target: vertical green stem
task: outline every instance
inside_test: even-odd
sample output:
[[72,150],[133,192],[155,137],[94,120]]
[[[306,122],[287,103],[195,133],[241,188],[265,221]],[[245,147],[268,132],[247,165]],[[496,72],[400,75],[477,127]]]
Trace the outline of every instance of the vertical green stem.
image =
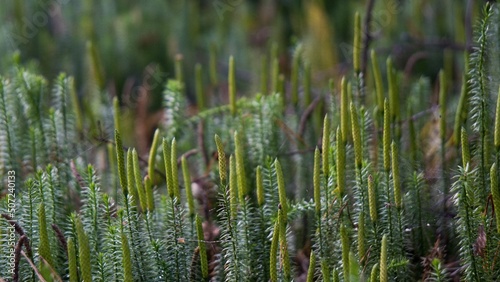
[[298,85],[299,77],[299,65],[301,52],[300,51],[300,47],[298,47],[298,50],[295,50],[292,63],[291,76],[291,102],[294,107],[297,106],[298,102],[299,94],[299,83]]
[[77,282],[79,281],[78,274],[77,263],[77,259],[74,241],[72,237],[69,237],[67,243],[68,254],[69,274],[69,281],[72,282]]
[[210,81],[212,85],[212,86],[217,87],[218,85],[217,66],[216,50],[216,46],[213,44],[210,45],[209,54],[209,71]]
[[79,261],[82,281],[92,281],[91,259],[89,243],[88,238],[84,231],[82,222],[77,216],[76,221],[76,228],[78,240],[79,256]]
[[234,222],[237,218],[238,200],[238,191],[236,167],[235,161],[233,155],[230,155],[229,162],[229,193],[230,201],[229,199],[230,211],[230,217]]
[[347,139],[348,131],[348,102],[349,98],[348,97],[347,82],[345,78],[346,77],[343,77],[341,83],[341,92],[340,113],[340,117],[341,121],[340,122],[340,126],[342,134],[342,139],[343,144],[345,144]]
[[129,244],[128,240],[124,232],[122,231],[121,235],[122,253],[122,259],[124,275],[124,281],[127,282],[133,282],[134,280],[133,276],[132,263]]
[[191,217],[195,214],[195,210],[194,201],[191,185],[191,178],[189,169],[186,157],[183,155],[181,159],[181,163],[183,176],[184,183],[186,194],[186,198],[188,205],[188,209],[190,217]]
[[207,258],[206,247],[204,239],[204,234],[200,217],[196,214],[196,226],[198,241],[198,245],[200,253],[200,259],[203,279],[206,280],[208,279],[208,262]]
[[230,107],[231,115],[234,117],[236,114],[237,109],[236,100],[236,90],[235,71],[234,60],[233,56],[230,56],[229,61],[228,85]]
[[447,222],[446,218],[448,208],[447,207],[447,200],[449,192],[447,177],[446,162],[446,149],[445,145],[446,141],[446,93],[447,89],[446,82],[446,74],[442,69],[439,74],[440,88],[439,96],[440,118],[440,125],[441,155],[441,159],[443,186],[443,205],[444,223],[444,227],[447,228]]
[[272,60],[272,82],[271,80],[272,87],[272,92],[273,94],[278,92],[279,85],[279,60],[277,57],[273,57]]
[[391,138],[390,123],[391,125],[390,119],[389,102],[385,98],[384,105],[384,114],[383,137],[383,151],[384,167],[386,186],[386,193],[388,216],[388,221],[389,237],[392,243],[393,238],[392,233],[392,213],[391,208],[390,177],[391,158],[390,153],[390,142]]
[[313,282],[314,280],[314,274],[316,262],[316,257],[313,251],[311,249],[309,264],[307,275],[307,279],[306,282]]
[[342,249],[342,261],[344,280],[345,282],[349,282],[350,281],[349,270],[349,250],[350,252],[349,240],[346,228],[344,224],[341,224],[340,229],[340,234]]
[[304,82],[303,86],[304,90],[304,106],[307,107],[311,104],[312,100],[311,87],[311,78],[312,80],[311,73],[311,68],[310,64],[305,64],[304,77]]
[[148,172],[149,178],[151,182],[154,186],[155,182],[155,172],[156,156],[158,145],[159,145],[160,135],[159,129],[156,129],[154,135],[152,144],[150,149],[148,161]]
[[381,248],[381,252],[379,266],[380,264],[380,270],[379,281],[382,282],[386,282],[388,281],[388,277],[387,252],[388,252],[387,245],[387,236],[388,235],[384,234],[382,239]]
[[278,247],[279,243],[280,225],[279,220],[276,220],[274,225],[273,234],[271,242],[270,255],[270,281],[273,282],[277,282],[278,280],[277,265],[277,259]]
[[380,70],[377,57],[375,52],[376,51],[372,50],[371,51],[372,70],[374,76],[376,92],[376,103],[378,110],[378,112],[383,113],[384,105],[384,92],[382,80],[382,76]]
[[195,65],[195,80],[196,100],[199,112],[203,111],[205,108],[205,97],[203,91],[202,69],[201,63],[200,65],[199,63]]
[[261,59],[261,63],[260,82],[260,91],[262,95],[267,95],[268,93],[268,75],[269,77],[268,68],[268,59],[266,55],[263,55]]
[[490,170],[491,187],[491,191],[495,213],[497,229],[497,232],[500,233],[500,192],[498,184],[498,175],[497,167],[496,163],[493,163]]
[[[325,196],[326,212],[328,218],[329,216],[329,195],[330,193],[328,188],[330,169],[330,120],[327,113],[324,119],[323,128],[322,151],[322,164],[325,187]],[[317,162],[317,184],[316,182],[317,188],[317,197],[318,201],[321,201],[320,182],[319,155],[318,151]],[[321,206],[317,210],[319,211],[318,216],[320,216],[321,210]],[[316,154],[315,156],[315,165],[316,163]]]

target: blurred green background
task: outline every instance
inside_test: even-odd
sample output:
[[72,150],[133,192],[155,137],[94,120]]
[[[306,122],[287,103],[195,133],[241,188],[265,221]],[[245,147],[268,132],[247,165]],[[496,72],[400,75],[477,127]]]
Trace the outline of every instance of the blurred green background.
[[[226,79],[228,56],[235,55],[239,93],[258,93],[262,62],[269,62],[269,69],[273,58],[278,58],[280,71],[288,82],[293,53],[300,48],[303,60],[312,67],[313,86],[324,90],[328,80],[352,72],[352,43],[355,11],[361,12],[363,22],[369,1],[215,0],[194,1],[164,0],[130,1],[60,0],[4,1],[0,7],[0,68],[3,74],[11,69],[13,61],[41,73],[51,81],[62,71],[74,76],[79,96],[84,99],[97,91],[120,97],[122,104],[134,104],[133,93],[147,82],[147,91],[159,102],[165,79],[174,76],[174,62],[177,54],[183,54],[183,76],[186,83],[186,92],[194,104],[194,65],[199,62],[203,68],[203,80],[210,86],[208,69],[210,54],[214,55],[218,81],[223,89]],[[444,64],[443,54],[448,53],[454,78],[460,78],[463,70],[463,52],[471,38],[468,29],[476,20],[482,1],[477,1],[466,10],[469,1],[449,0],[385,0],[373,2],[370,48],[375,49],[382,61],[389,55],[393,57],[396,68],[404,72],[406,78],[435,77]]]

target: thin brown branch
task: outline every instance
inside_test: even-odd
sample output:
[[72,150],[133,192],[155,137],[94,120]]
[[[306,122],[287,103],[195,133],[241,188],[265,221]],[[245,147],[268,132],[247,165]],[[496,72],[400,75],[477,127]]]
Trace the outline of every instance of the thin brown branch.
[[408,81],[414,66],[415,66],[416,62],[429,56],[427,52],[423,51],[419,51],[411,55],[407,61],[404,69],[405,79],[407,81]]
[[180,165],[182,160],[182,157],[185,157],[187,159],[191,156],[196,154],[198,153],[198,149],[192,149],[188,151],[183,154],[179,157],[178,156],[177,163],[179,165]]
[[305,146],[305,142],[301,136],[300,136],[291,129],[283,120],[279,119],[275,121],[277,122],[276,123],[280,128],[286,135],[285,135],[288,139],[289,141],[295,143],[293,144],[297,144],[298,143],[294,141],[298,141],[301,144]]
[[76,168],[76,166],[73,159],[72,161],[71,159],[70,164],[70,168],[73,175],[77,181],[78,185],[81,187],[85,187],[85,181],[84,183],[83,179],[80,174]]
[[[346,201],[340,208],[338,212],[337,213],[337,218],[339,218],[340,219],[345,208],[346,211],[347,209],[347,216],[350,222],[353,227],[357,227],[357,226],[352,219],[352,218],[348,205],[348,201]],[[340,227],[341,222],[339,220],[338,225],[339,229]]]
[[25,233],[21,226],[16,222],[13,218],[6,214],[1,214],[1,218],[2,217],[8,221],[15,229],[17,233],[21,236],[25,235]]
[[190,280],[192,281],[196,281],[196,271],[193,270],[196,270],[200,260],[200,251],[198,246],[197,246],[194,251],[191,260],[191,267]]
[[55,270],[47,261],[44,257],[40,256],[41,261],[48,267],[52,275],[52,278],[57,281],[62,282],[62,280],[58,274]]
[[67,242],[62,231],[61,230],[56,224],[51,224],[51,226],[55,233],[61,246],[64,250],[67,255]]
[[1,217],[5,218],[15,229],[15,230],[19,235],[20,237],[25,236],[26,236],[26,238],[23,242],[24,242],[25,247],[30,257],[34,256],[33,255],[31,247],[29,242],[29,238],[25,235],[25,233],[21,226],[7,214],[1,214]]
[[198,146],[203,158],[206,167],[209,163],[209,158],[205,144],[204,133],[204,121],[202,120],[199,121],[197,131],[197,136]]
[[306,125],[307,121],[316,107],[318,105],[322,98],[321,96],[317,96],[306,109],[302,115],[300,120],[297,135],[302,138],[306,128]]
[[17,282],[19,279],[19,265],[22,248],[22,246],[27,239],[26,235],[22,235],[18,241],[15,248],[15,252],[14,259],[15,257],[14,267],[14,271],[12,279],[13,282]]
[[26,254],[25,252],[21,250],[21,253],[25,258],[31,267],[34,271],[38,278],[41,282],[46,282],[46,281],[40,272],[36,267],[32,261]]

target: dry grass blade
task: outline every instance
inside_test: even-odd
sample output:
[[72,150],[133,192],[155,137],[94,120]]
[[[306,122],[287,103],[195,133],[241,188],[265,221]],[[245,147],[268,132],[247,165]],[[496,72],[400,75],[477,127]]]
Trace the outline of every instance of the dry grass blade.
[[62,280],[55,270],[46,260],[46,259],[40,256],[40,258],[44,265],[48,267],[52,275],[52,278],[56,281],[62,282]]
[[31,260],[26,254],[25,252],[21,250],[21,255],[24,256],[27,261],[35,273],[38,278],[41,282],[47,282],[43,277],[39,270],[37,268]]

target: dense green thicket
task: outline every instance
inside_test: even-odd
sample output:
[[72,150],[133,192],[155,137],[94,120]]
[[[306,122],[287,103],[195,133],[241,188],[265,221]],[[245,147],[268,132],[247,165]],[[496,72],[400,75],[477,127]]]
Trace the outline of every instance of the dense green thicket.
[[[104,86],[103,66],[97,55],[99,48],[89,42],[88,51],[93,67],[89,73],[97,86],[85,100],[78,96],[73,78],[62,74],[51,82],[20,62],[17,54],[0,82],[0,178],[4,188],[0,201],[0,278],[21,281],[266,281],[447,281],[460,278],[466,281],[493,281],[500,276],[500,190],[498,184],[500,152],[499,45],[499,11],[495,3],[484,5],[471,52],[466,51],[463,79],[454,78],[453,64],[462,60],[448,52],[437,81],[427,78],[411,79],[394,65],[393,57],[386,58],[384,76],[381,66],[382,57],[374,50],[364,59],[362,18],[357,13],[353,20],[352,71],[332,79],[324,92],[314,88],[306,45],[298,44],[293,53],[289,79],[282,74],[275,48],[270,63],[263,59],[258,95],[242,95],[237,73],[246,66],[231,56],[228,65],[227,88],[218,77],[216,52],[210,52],[208,72],[196,65],[193,84],[183,70],[189,64],[178,55],[174,61],[175,76],[163,81],[161,120],[152,138],[141,129],[149,114],[148,88],[137,92],[136,131],[131,131],[131,118],[117,97],[110,99]],[[15,242],[15,269],[10,265],[11,242]],[[191,106],[188,89],[194,89],[197,107]],[[123,146],[135,135],[137,148]],[[201,77],[206,74],[211,78],[208,86]]]

